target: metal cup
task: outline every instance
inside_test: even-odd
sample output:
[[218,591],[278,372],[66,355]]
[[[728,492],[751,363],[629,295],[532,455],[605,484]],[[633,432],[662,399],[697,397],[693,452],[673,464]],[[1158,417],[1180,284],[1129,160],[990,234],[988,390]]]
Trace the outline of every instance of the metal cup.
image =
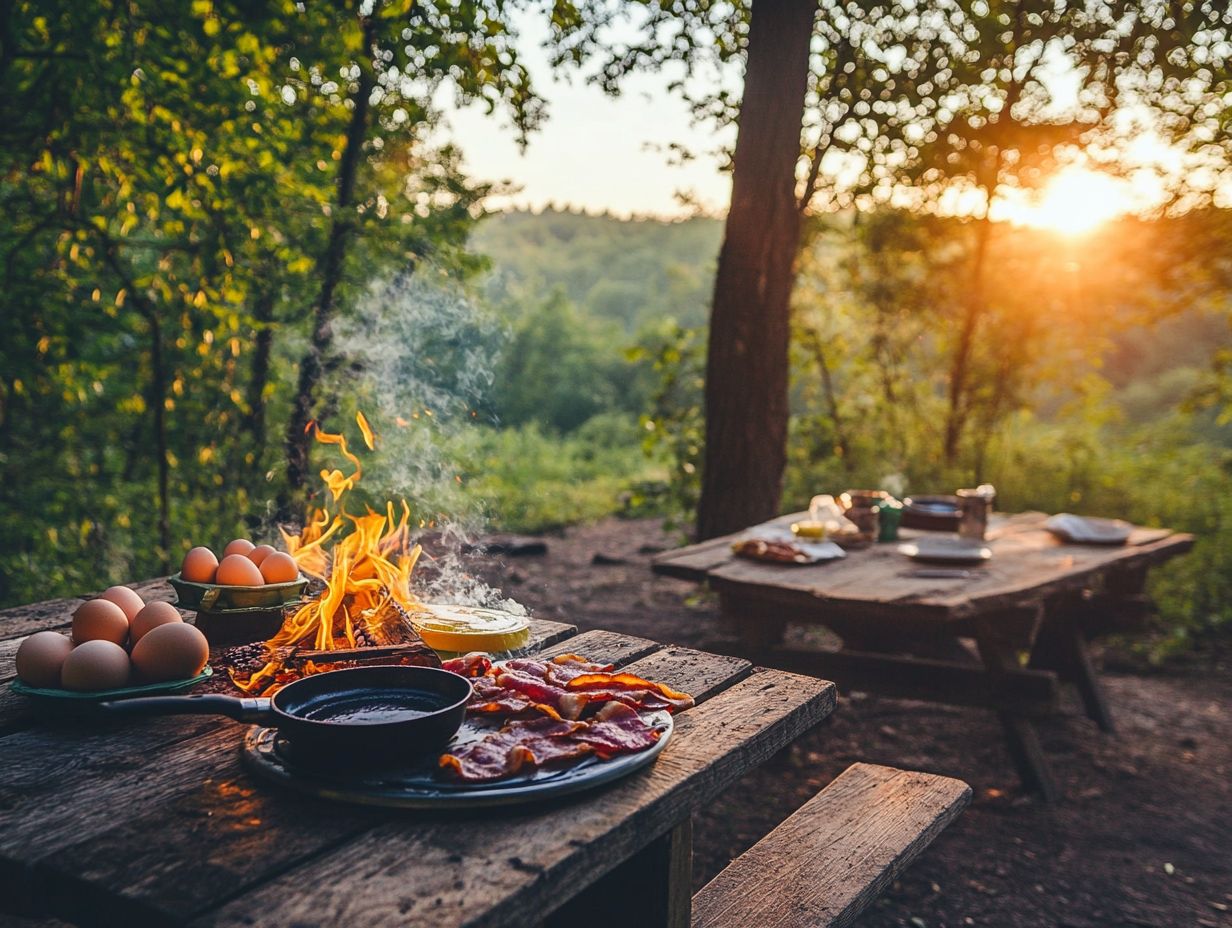
[[956,494],[960,503],[960,516],[958,528],[958,537],[976,540],[984,540],[989,517],[995,497],[995,490],[991,485],[985,484],[977,488],[956,490]]

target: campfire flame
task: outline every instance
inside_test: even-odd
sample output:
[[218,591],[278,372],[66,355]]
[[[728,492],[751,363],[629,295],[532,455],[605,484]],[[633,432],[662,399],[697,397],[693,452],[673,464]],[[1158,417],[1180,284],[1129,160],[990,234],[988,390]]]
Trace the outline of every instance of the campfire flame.
[[[271,653],[266,665],[246,679],[232,673],[233,682],[244,692],[264,692],[283,682],[284,663],[278,656],[279,648],[306,647],[321,651],[358,647],[357,631],[366,630],[369,639],[387,625],[391,615],[400,616],[421,607],[410,588],[411,574],[422,549],[410,543],[410,507],[404,499],[398,507],[390,500],[383,514],[369,509],[364,515],[354,516],[346,511],[345,498],[363,476],[360,459],[348,447],[344,435],[324,432],[314,422],[315,439],[322,444],[334,445],[354,469],[349,475],[338,469],[324,469],[319,473],[335,508],[332,514],[325,505],[311,512],[298,536],[280,528],[285,546],[304,574],[324,583],[324,592],[286,618],[278,633],[265,644]],[[366,446],[373,451],[376,437],[362,411],[356,418]],[[300,672],[311,672],[315,667],[309,663]]]

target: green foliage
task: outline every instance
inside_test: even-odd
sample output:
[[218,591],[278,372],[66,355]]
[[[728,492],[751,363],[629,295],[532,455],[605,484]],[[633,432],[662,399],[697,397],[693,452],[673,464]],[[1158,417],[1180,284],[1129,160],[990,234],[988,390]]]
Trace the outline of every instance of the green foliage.
[[648,220],[621,221],[612,217],[549,209],[540,213],[514,212],[489,217],[477,228],[471,242],[475,249],[491,258],[494,270],[484,285],[487,296],[495,303],[535,307],[545,295],[559,290],[582,314],[618,324],[627,337],[643,326],[669,316],[688,326],[698,326],[706,320],[722,225],[717,219],[698,218],[676,222]]
[[500,430],[474,429],[460,435],[461,447],[456,451],[464,464],[463,478],[471,495],[484,501],[493,527],[522,531],[548,531],[623,511],[630,481],[662,481],[662,468],[646,460],[632,436],[636,429],[632,419],[607,413],[591,421],[566,438],[545,435],[536,424]]
[[[105,1],[86,5],[10,2],[0,13],[0,249],[0,466],[0,602],[39,598],[166,570],[189,543],[220,540],[263,523],[266,503],[283,487],[280,447],[268,440],[268,422],[289,420],[293,388],[335,228],[347,233],[334,299],[344,314],[354,309],[372,278],[400,274],[430,258],[434,266],[463,276],[480,266],[465,246],[488,189],[462,176],[460,152],[439,142],[437,103],[452,97],[504,108],[523,134],[537,126],[544,112],[519,60],[503,2],[335,4],[196,2],[173,5]],[[358,161],[352,178],[342,172],[361,86],[369,113],[355,138]]]
[[643,333],[638,345],[629,351],[630,359],[649,364],[657,381],[648,410],[639,420],[643,433],[641,447],[648,458],[661,458],[669,462],[667,480],[659,493],[651,487],[642,487],[643,507],[663,509],[669,526],[689,529],[700,496],[701,480],[700,469],[705,438],[703,409],[705,365],[705,330],[686,328],[671,320]]
[[637,399],[628,395],[629,368],[614,348],[621,340],[618,326],[581,313],[558,291],[543,302],[524,311],[514,324],[511,338],[503,348],[495,377],[493,404],[498,421],[516,427],[533,421],[557,432],[570,432],[603,410],[622,408],[637,411]]

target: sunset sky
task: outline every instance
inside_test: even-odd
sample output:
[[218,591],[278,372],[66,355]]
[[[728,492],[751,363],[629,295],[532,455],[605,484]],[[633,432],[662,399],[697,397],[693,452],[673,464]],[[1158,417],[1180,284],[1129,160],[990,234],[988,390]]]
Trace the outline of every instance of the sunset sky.
[[[520,192],[493,202],[492,206],[540,209],[548,205],[580,207],[592,212],[607,211],[620,216],[677,217],[692,211],[680,203],[676,194],[686,191],[709,213],[722,215],[729,198],[731,183],[709,151],[730,138],[716,136],[711,125],[693,126],[684,103],[667,90],[668,78],[661,74],[642,74],[626,82],[622,97],[609,97],[575,71],[556,76],[540,46],[544,35],[534,20],[524,18],[519,46],[538,89],[550,102],[547,124],[532,136],[525,150],[520,149],[506,118],[485,114],[479,106],[455,110],[446,101],[450,136],[461,145],[470,174],[477,179],[512,182]],[[1126,180],[1072,165],[1034,195],[1009,190],[994,207],[994,219],[1051,228],[1065,234],[1083,234],[1109,218],[1155,205],[1160,199],[1160,185],[1151,170]],[[1062,65],[1046,77],[1054,93],[1054,111],[1064,110],[1076,96],[1076,82]],[[1168,160],[1165,147],[1140,136],[1131,146],[1146,161]],[[672,164],[666,146],[680,143],[699,155],[684,165]],[[961,204],[961,197],[951,208],[958,213],[978,208]]]

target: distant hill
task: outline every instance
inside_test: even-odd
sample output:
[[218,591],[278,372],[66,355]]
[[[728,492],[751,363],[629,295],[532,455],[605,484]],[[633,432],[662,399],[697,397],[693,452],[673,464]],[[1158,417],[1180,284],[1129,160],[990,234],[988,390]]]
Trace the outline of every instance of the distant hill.
[[557,289],[585,315],[617,323],[627,334],[635,331],[645,322],[671,315],[686,326],[705,323],[722,231],[721,220],[700,218],[672,222],[656,220],[624,220],[610,216],[547,209],[539,213],[522,211],[497,214],[482,221],[472,239],[472,248],[492,260],[492,269],[483,284],[490,299],[513,309],[543,302]]

